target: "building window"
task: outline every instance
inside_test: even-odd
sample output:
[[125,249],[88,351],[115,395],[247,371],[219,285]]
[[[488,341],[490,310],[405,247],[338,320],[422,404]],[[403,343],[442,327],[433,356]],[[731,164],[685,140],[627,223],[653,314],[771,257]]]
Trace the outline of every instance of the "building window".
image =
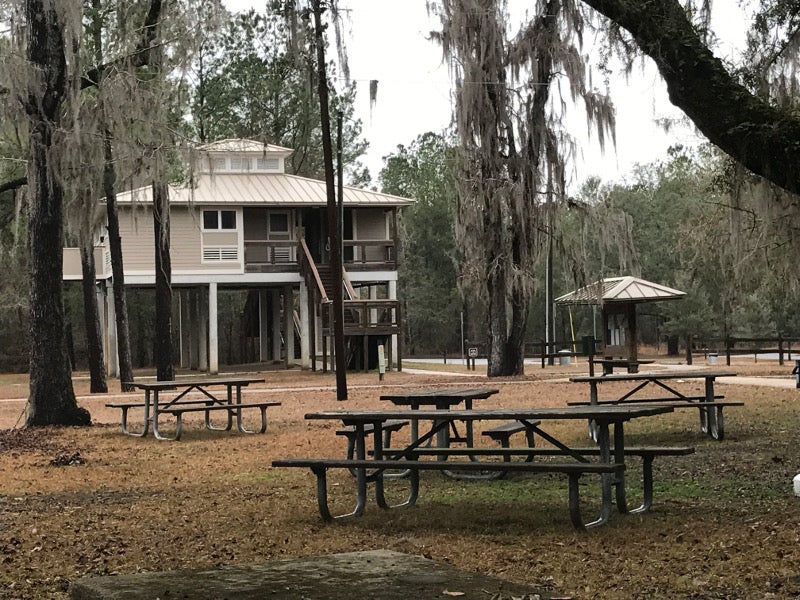
[[212,171],[222,171],[226,170],[226,162],[225,158],[212,158]]
[[202,210],[203,230],[234,230],[237,228],[236,223],[236,211],[230,210]]

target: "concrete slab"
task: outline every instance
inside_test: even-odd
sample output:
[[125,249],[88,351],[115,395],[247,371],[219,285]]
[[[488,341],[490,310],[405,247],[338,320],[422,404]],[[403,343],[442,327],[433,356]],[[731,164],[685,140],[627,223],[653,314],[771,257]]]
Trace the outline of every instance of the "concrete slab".
[[72,583],[69,596],[73,600],[223,600],[342,600],[346,599],[393,600],[439,600],[450,598],[465,600],[527,600],[552,598],[548,592],[475,573],[468,572],[421,557],[385,550],[378,550],[272,562],[254,565],[225,566],[216,569],[171,571],[82,578]]

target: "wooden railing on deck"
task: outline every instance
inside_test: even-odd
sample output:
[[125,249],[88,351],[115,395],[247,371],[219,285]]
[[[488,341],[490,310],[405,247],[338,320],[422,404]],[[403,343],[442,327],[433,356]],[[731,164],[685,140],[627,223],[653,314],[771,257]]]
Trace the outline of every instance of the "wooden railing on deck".
[[[400,303],[396,300],[349,300],[344,303],[344,319],[345,335],[389,335],[398,333],[400,325]],[[333,308],[331,303],[322,305],[322,327],[323,335],[331,335]]]

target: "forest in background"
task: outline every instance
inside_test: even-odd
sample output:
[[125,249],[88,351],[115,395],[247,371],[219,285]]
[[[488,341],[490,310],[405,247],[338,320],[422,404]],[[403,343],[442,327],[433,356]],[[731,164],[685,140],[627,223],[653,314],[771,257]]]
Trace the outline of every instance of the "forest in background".
[[[556,216],[546,236],[553,241],[554,296],[598,278],[623,274],[638,275],[688,292],[685,301],[653,306],[640,331],[644,343],[657,343],[662,336],[694,334],[700,336],[797,334],[796,279],[793,275],[794,220],[790,198],[783,198],[709,146],[696,152],[677,147],[660,163],[640,166],[624,183],[587,182],[574,196],[558,198]],[[208,140],[242,135],[296,148],[292,171],[319,177],[320,152],[309,57],[299,60],[287,50],[291,39],[280,18],[264,21],[252,14],[222,23],[193,56],[194,79],[173,81],[175,105],[170,107],[167,124],[180,123],[179,133],[187,139]],[[459,351],[462,317],[467,339],[480,340],[485,334],[486,308],[460,286],[458,262],[463,258],[452,231],[456,204],[455,141],[426,133],[388,157],[377,182],[380,190],[414,198],[418,202],[403,214],[400,296],[405,305],[406,349],[414,355]],[[0,286],[0,369],[18,371],[27,368],[29,344],[28,267],[25,195],[6,192],[0,203],[0,267],[5,275]],[[134,365],[152,364],[153,299],[147,291],[131,293],[130,314]],[[360,138],[360,123],[352,118],[352,87],[333,97],[332,106],[344,110],[346,159],[352,183],[370,185],[369,175],[357,162],[366,142]],[[242,363],[246,353],[241,340],[243,294],[231,293],[220,316],[221,362]],[[24,172],[24,127],[5,120],[1,138],[4,181]],[[532,341],[544,338],[546,252],[529,276],[534,282],[526,338]],[[66,306],[76,368],[86,365],[79,286],[70,284],[66,291]],[[591,332],[591,311],[558,309],[555,321],[555,339],[565,339]],[[80,214],[79,198],[68,209]],[[64,241],[77,234],[73,225]],[[765,20],[764,29],[776,24]]]

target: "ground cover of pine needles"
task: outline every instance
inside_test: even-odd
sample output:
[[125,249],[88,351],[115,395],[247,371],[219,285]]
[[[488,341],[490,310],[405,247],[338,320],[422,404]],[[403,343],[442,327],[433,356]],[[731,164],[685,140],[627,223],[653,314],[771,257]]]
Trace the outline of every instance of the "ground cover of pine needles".
[[[92,413],[96,425],[79,429],[12,430],[24,405],[24,377],[2,376],[0,400],[0,599],[66,599],[69,582],[81,576],[250,563],[303,556],[381,548],[422,555],[457,566],[552,590],[558,597],[657,599],[800,598],[800,499],[792,494],[792,477],[800,471],[800,390],[718,384],[726,399],[746,401],[743,408],[726,408],[726,440],[717,443],[698,432],[696,411],[687,410],[631,423],[625,431],[632,445],[694,445],[696,454],[655,461],[655,502],[648,515],[613,515],[608,525],[586,533],[575,532],[568,521],[566,477],[538,475],[483,482],[453,481],[435,473],[423,473],[420,497],[416,508],[383,511],[370,504],[364,517],[330,525],[321,522],[316,511],[315,479],[308,471],[270,468],[273,458],[343,455],[344,438],[334,435],[335,423],[306,422],[302,415],[313,410],[381,407],[378,395],[397,386],[435,387],[451,381],[466,386],[487,384],[486,379],[389,373],[380,384],[375,374],[351,375],[349,401],[336,402],[332,374],[266,372],[267,386],[247,393],[246,400],[279,399],[284,405],[271,410],[267,435],[205,432],[196,419],[188,420],[180,443],[132,438],[120,434],[118,412],[105,408],[106,396],[80,400]],[[529,377],[488,384],[501,389],[483,407],[556,406],[588,396],[588,389],[565,381],[540,380],[540,369],[529,368]],[[352,477],[343,471],[330,474],[332,502],[344,511],[352,507]],[[582,446],[588,444],[585,423],[562,423],[551,431]],[[589,477],[581,490],[586,517],[597,508],[596,487]],[[630,504],[635,504],[641,490],[635,464],[629,469]],[[396,501],[403,498],[404,480],[391,480],[388,491]],[[547,377],[584,368],[574,365],[546,369]],[[732,369],[754,375],[759,368],[749,363]],[[701,393],[698,384],[679,384],[686,393]],[[781,375],[775,364],[763,363],[764,372]],[[85,394],[86,382],[76,379],[77,394]]]

